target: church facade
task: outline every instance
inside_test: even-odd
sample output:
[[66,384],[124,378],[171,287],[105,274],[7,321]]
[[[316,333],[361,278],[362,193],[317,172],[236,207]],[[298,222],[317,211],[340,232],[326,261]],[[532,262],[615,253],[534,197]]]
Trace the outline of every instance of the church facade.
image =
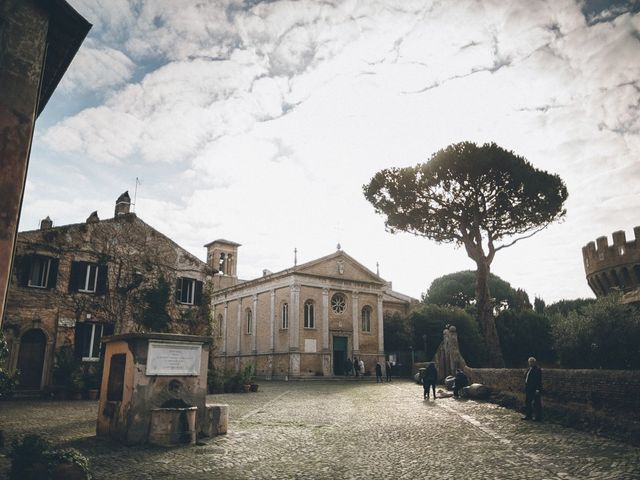
[[[239,371],[247,365],[252,365],[257,378],[280,379],[345,375],[345,360],[356,358],[364,360],[366,374],[375,374],[375,363],[380,362],[384,367],[384,317],[396,312],[407,313],[414,299],[393,291],[390,284],[340,249],[333,254],[275,273],[265,271],[263,277],[243,282],[235,278],[235,267],[226,273],[228,287],[213,291],[212,304],[214,323],[214,367]],[[216,261],[220,255],[216,248],[234,246],[232,251],[224,252],[227,258],[237,258],[237,243],[222,244],[217,241],[209,245],[208,259]]]

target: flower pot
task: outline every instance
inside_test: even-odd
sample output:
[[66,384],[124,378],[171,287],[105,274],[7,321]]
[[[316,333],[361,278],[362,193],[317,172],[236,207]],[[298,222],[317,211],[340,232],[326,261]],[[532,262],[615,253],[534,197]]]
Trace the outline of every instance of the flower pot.
[[87,398],[90,400],[97,400],[99,395],[99,390],[97,389],[89,389],[87,392]]
[[257,392],[258,390],[259,385],[257,384],[251,384],[250,387],[250,391],[253,392]]
[[244,393],[249,393],[251,386],[250,384],[245,384],[244,383],[243,388]]

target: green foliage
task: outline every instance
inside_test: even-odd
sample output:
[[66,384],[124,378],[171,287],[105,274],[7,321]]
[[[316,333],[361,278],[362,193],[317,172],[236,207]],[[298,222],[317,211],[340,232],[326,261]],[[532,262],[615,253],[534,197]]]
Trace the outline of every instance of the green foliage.
[[408,350],[408,349],[412,344],[412,327],[408,320],[408,318],[396,312],[392,315],[385,317],[384,322],[384,348],[385,352],[392,352]]
[[640,369],[640,312],[638,308],[628,304],[620,304],[621,295],[613,293],[590,303],[577,302],[580,306],[564,315],[557,313],[552,317],[552,326],[556,348],[562,367],[570,368]]
[[20,440],[16,439],[12,443],[12,449],[9,455],[11,462],[10,480],[44,480],[52,478],[52,474],[56,467],[63,464],[77,465],[87,480],[91,478],[88,459],[76,449],[56,449],[46,440],[38,435],[32,434],[24,437]]
[[553,316],[557,314],[567,316],[570,312],[575,311],[580,312],[587,306],[594,304],[597,300],[588,298],[577,298],[579,299],[565,300],[561,300],[559,301],[544,307],[544,313],[549,316]]
[[[423,302],[427,304],[448,305],[467,309],[475,304],[476,271],[466,270],[444,275],[434,280],[427,291],[423,296]],[[496,310],[500,311],[506,308],[516,308],[523,309],[527,307],[531,308],[526,292],[520,289],[514,290],[510,284],[496,275],[489,273],[489,286],[492,296],[495,300]]]
[[78,392],[84,388],[84,373],[82,369],[81,363],[75,356],[73,348],[69,345],[63,345],[56,353],[56,360],[53,372],[53,381],[56,386],[63,387],[71,391]]
[[527,359],[531,356],[536,357],[539,362],[547,364],[555,362],[551,324],[548,318],[531,310],[520,311],[512,310],[505,310],[496,318],[496,325],[504,360],[508,367],[524,367],[527,363]]
[[390,231],[404,231],[429,238],[438,242],[463,244],[466,238],[482,231],[489,233],[493,242],[508,236],[524,233],[541,225],[547,224],[565,215],[563,204],[567,197],[567,189],[560,177],[535,168],[525,159],[492,143],[478,146],[469,141],[451,145],[437,152],[425,163],[410,167],[385,169],[377,173],[363,189],[366,199],[372,203],[377,212],[386,216],[385,224]]
[[8,370],[5,368],[4,363],[9,353],[8,346],[1,329],[0,330],[0,399],[10,397],[14,392],[17,384],[18,374],[10,375]]
[[534,303],[534,311],[539,314],[544,314],[546,306],[544,301],[542,298],[536,297],[535,296]]
[[442,340],[445,327],[451,325],[457,328],[461,354],[469,364],[475,366],[482,365],[486,360],[484,349],[484,344],[480,335],[477,323],[474,318],[462,309],[457,307],[432,305],[423,305],[410,313],[408,318],[413,334],[413,346],[417,349],[423,350],[424,340],[423,335],[427,334],[427,358],[431,360]]
[[143,289],[142,294],[143,306],[141,316],[137,318],[138,322],[144,328],[148,331],[157,332],[164,332],[168,330],[170,325],[171,319],[167,311],[167,306],[170,296],[170,285],[162,275],[158,278],[157,285]]
[[253,376],[253,374],[254,368],[252,364],[249,364],[245,366],[241,372],[240,380],[243,385],[249,384],[250,383]]
[[[502,363],[494,321],[487,275],[496,252],[530,236],[566,214],[563,205],[567,197],[567,189],[560,177],[535,168],[525,159],[492,143],[479,146],[469,142],[461,142],[434,153],[427,162],[413,167],[383,169],[375,174],[368,185],[363,186],[364,195],[377,212],[385,216],[385,225],[390,232],[403,231],[428,238],[440,243],[454,243],[465,247],[467,255],[476,262],[478,287],[475,293],[478,315],[491,363],[497,365]],[[497,245],[499,241],[515,236],[519,238]]]
[[224,386],[225,379],[224,376],[224,372],[221,372],[213,367],[209,367],[207,374],[207,385],[209,393],[218,393],[224,390]]

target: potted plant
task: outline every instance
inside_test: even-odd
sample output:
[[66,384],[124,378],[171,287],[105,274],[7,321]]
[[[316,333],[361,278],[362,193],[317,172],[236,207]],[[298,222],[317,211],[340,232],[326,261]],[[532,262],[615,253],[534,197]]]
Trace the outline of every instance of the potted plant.
[[56,355],[56,360],[53,372],[53,378],[56,389],[56,394],[62,398],[74,398],[81,397],[84,384],[83,373],[80,363],[76,358],[71,346],[65,345],[59,349]]
[[101,376],[98,371],[99,370],[98,366],[90,365],[84,370],[83,380],[84,386],[88,400],[95,400],[98,398]]
[[253,368],[252,364],[247,364],[244,368],[241,374],[240,380],[243,387],[244,392],[247,393],[251,390],[251,383]]
[[46,478],[56,480],[86,480],[91,479],[88,459],[78,451],[74,449],[62,449],[54,448],[48,441],[37,435],[26,435],[21,440],[15,439],[12,443],[12,449],[9,455],[11,462],[10,479]]

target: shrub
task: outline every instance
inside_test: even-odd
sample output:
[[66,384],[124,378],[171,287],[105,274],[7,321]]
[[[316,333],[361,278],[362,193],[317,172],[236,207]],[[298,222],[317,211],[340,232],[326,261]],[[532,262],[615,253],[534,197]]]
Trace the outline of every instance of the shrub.
[[524,367],[527,363],[527,359],[531,356],[536,357],[539,362],[548,364],[555,362],[555,355],[552,347],[553,339],[550,319],[531,310],[518,311],[510,310],[505,310],[496,318],[496,326],[500,341],[501,348],[506,366],[515,367]]
[[613,293],[605,297],[597,299],[594,303],[583,305],[579,310],[569,311],[567,315],[557,314],[552,317],[552,327],[556,350],[563,367],[574,368],[640,369],[640,312],[638,308],[631,305],[620,303],[621,294]]
[[12,442],[12,449],[9,455],[11,462],[10,480],[41,480],[60,477],[60,465],[72,465],[83,474],[85,479],[90,479],[89,462],[87,458],[75,449],[56,449],[46,440],[38,435],[31,434]]
[[57,352],[55,366],[53,372],[53,380],[55,385],[76,392],[82,390],[84,386],[84,373],[82,369],[81,363],[75,356],[73,349],[70,345],[63,345]]
[[15,390],[17,384],[18,374],[10,375],[8,370],[3,366],[4,362],[8,355],[8,346],[4,338],[2,331],[0,329],[0,399],[11,396]]

